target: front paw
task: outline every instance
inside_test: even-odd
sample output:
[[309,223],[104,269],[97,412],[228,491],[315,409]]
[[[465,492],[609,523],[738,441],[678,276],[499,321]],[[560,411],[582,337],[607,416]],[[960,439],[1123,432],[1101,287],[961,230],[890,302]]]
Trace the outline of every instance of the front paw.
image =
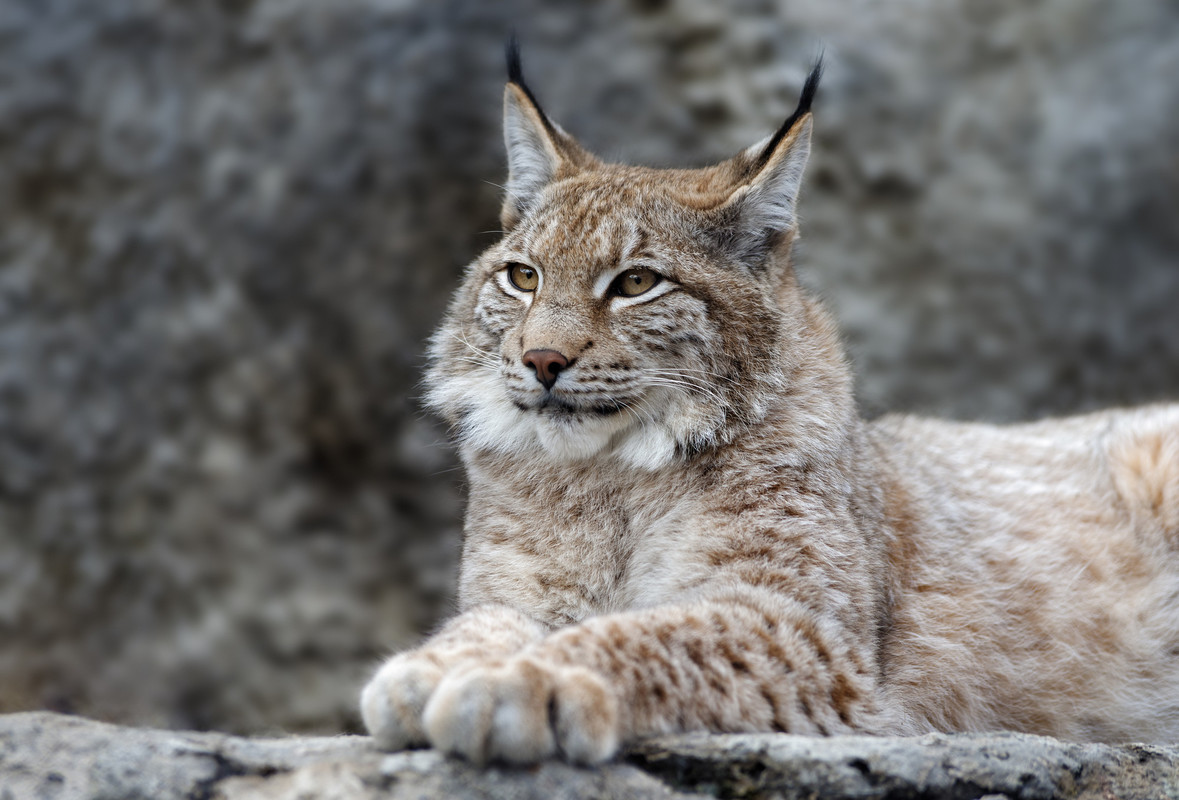
[[613,756],[620,743],[619,700],[601,677],[583,668],[555,666],[527,658],[518,658],[500,666],[483,667],[447,677],[438,687],[424,710],[424,728],[432,745],[481,765],[493,760],[527,765],[558,754],[570,761],[583,764],[596,764]]
[[365,725],[378,747],[385,750],[400,750],[411,747],[428,745],[428,740],[422,725],[422,715],[428,701],[443,677],[443,669],[432,660],[417,653],[410,652],[393,658],[386,662],[365,687],[361,695],[361,714]]

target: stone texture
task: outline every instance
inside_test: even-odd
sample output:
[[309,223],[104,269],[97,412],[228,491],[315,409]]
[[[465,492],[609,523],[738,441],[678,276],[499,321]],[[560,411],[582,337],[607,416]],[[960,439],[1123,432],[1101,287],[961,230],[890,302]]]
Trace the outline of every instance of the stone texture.
[[1026,800],[1064,798],[1179,798],[1179,750],[1145,745],[1116,746],[1066,743],[1050,738],[1011,733],[985,734],[928,735],[916,738],[833,737],[829,739],[783,735],[684,736],[643,744],[628,760],[673,785],[721,797],[828,798],[1020,798]]
[[365,737],[246,739],[224,735],[124,728],[45,712],[0,716],[0,800],[173,800],[262,800],[313,797],[323,800],[408,800],[412,798],[578,800],[603,797],[648,800],[700,797],[865,799],[878,798],[1051,800],[1058,797],[1090,800],[1179,798],[1179,749],[1142,746],[1079,745],[1019,734],[932,736],[904,739],[861,737],[812,738],[786,735],[692,735],[650,740],[619,761],[592,770],[552,762],[524,769],[495,766],[483,770],[428,750],[389,754],[376,752]]
[[0,5],[0,642],[0,710],[54,708],[137,724],[250,732],[355,730],[355,692],[379,654],[410,642],[449,608],[462,497],[444,432],[416,410],[421,347],[464,263],[494,236],[503,162],[498,127],[504,33],[519,28],[531,81],[553,116],[606,156],[657,164],[696,164],[722,157],[768,133],[791,108],[812,55],[824,45],[829,69],[819,100],[814,161],[804,199],[803,277],[829,299],[846,330],[866,410],[907,409],[1006,420],[1179,395],[1179,161],[1179,8],[1172,2],[912,0],[872,4],[818,0],[606,0],[598,3],[455,0],[7,0]]

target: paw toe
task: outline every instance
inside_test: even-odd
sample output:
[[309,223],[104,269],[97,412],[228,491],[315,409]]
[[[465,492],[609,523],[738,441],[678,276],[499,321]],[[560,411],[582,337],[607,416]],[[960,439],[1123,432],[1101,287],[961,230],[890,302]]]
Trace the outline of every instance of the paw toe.
[[619,747],[619,707],[615,694],[598,675],[585,669],[573,668],[562,672],[554,692],[553,709],[553,725],[560,750],[569,761],[582,764],[594,764],[603,762],[613,756]]
[[379,749],[398,750],[426,744],[427,740],[421,721],[424,708],[442,677],[441,670],[433,664],[419,660],[395,658],[386,664],[366,686],[361,695],[361,712],[364,723]]
[[447,753],[461,756],[477,764],[487,763],[489,756],[488,743],[492,718],[495,712],[494,692],[487,670],[479,668],[443,681],[427,705],[423,717],[423,726],[430,742],[434,747]]
[[530,764],[554,755],[556,747],[548,717],[551,683],[547,671],[526,661],[519,661],[506,666],[478,669],[444,680],[429,703],[424,716],[425,729],[432,744],[440,750],[463,757],[477,764],[498,761],[515,764]]
[[556,743],[550,723],[552,688],[551,676],[544,668],[525,660],[503,670],[497,685],[497,701],[495,713],[492,719],[489,753],[492,758],[515,764],[533,763],[556,754]]

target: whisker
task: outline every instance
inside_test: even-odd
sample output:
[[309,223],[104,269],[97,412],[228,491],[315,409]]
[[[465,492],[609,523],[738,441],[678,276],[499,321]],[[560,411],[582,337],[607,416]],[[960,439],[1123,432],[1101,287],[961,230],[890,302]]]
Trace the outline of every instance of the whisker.
[[690,387],[702,392],[711,394],[718,398],[723,398],[724,394],[723,390],[706,382],[702,377],[687,375],[669,374],[661,372],[647,373],[656,380],[660,380],[671,381],[685,387]]
[[481,348],[473,344],[460,332],[453,332],[451,336],[478,355],[494,360],[498,360],[498,354],[493,351]]
[[648,377],[645,383],[649,385],[662,386],[687,390],[700,394],[719,404],[725,403],[727,399],[722,393],[712,387],[697,385],[686,380],[661,377]]
[[[611,400],[618,408],[626,413],[635,420],[637,424],[642,425],[654,422],[654,416],[652,412],[646,409],[638,409],[628,403],[624,403],[612,398]],[[644,412],[640,415],[640,410]]]
[[510,197],[514,200],[520,201],[521,197],[517,194],[513,192],[505,185],[499,184],[489,180],[483,180],[484,183],[499,189],[504,192],[506,196]]
[[494,361],[473,356],[461,356],[457,360],[467,363],[473,364],[479,366],[486,367],[493,370],[498,369],[498,364]]
[[685,373],[695,373],[701,376],[718,380],[734,385],[738,385],[738,381],[730,377],[709,370],[689,368],[680,368],[678,369],[663,369],[647,370],[646,373],[650,374],[666,376],[679,376]]

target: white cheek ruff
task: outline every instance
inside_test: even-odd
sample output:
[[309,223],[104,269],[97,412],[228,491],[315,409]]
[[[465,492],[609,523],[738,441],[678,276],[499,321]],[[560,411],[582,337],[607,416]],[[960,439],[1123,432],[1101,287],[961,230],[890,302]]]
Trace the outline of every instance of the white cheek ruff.
[[647,423],[639,425],[627,432],[615,449],[615,455],[624,463],[636,469],[646,471],[654,471],[670,465],[676,459],[676,442],[670,431],[661,423]]
[[513,403],[498,372],[490,369],[479,369],[449,378],[429,391],[426,399],[430,405],[460,419],[458,437],[463,448],[523,458],[545,457],[561,463],[571,463],[596,458],[613,461],[638,470],[655,471],[671,464],[677,456],[676,415],[666,420],[643,420],[623,414],[577,420],[553,417],[522,410]]
[[591,420],[587,422],[575,422],[555,421],[538,416],[536,422],[538,439],[546,454],[561,462],[582,461],[596,456],[608,446],[618,424],[612,420],[607,421]]
[[521,454],[536,449],[537,441],[533,421],[510,401],[498,373],[488,369],[480,369],[466,374],[448,378],[428,393],[427,400],[432,407],[460,416],[461,420],[458,433],[461,443],[477,450],[498,452],[504,454]]

